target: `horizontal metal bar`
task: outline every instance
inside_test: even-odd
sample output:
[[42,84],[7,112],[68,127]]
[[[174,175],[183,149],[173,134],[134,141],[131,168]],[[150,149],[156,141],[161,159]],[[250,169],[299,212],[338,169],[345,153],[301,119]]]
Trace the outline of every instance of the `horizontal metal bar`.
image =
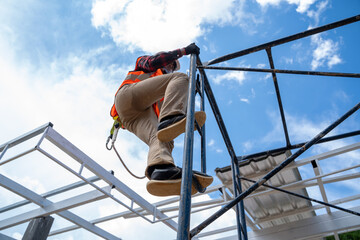
[[251,72],[277,73],[292,74],[308,75],[325,76],[341,77],[360,78],[360,73],[350,73],[330,72],[309,71],[296,70],[292,70],[274,69],[265,69],[255,68],[235,67],[227,67],[207,66],[198,66],[199,69],[220,70],[244,71]]
[[[42,197],[36,193],[30,190],[10,179],[0,174],[0,185],[9,190],[25,198],[42,207],[48,206],[54,203]],[[87,230],[99,236],[108,239],[120,240],[118,238],[98,227],[90,223],[84,219],[74,214],[69,211],[65,210],[56,214],[68,220],[73,223],[78,225]]]
[[44,132],[45,129],[50,126],[51,127],[54,125],[50,122],[40,127],[22,135],[2,145],[0,145],[0,153],[8,144],[8,148],[10,148],[19,144],[20,143],[32,138]]
[[[262,156],[285,151],[287,150],[300,148],[301,147],[308,142],[302,142],[304,143],[300,143],[292,145],[289,147],[284,147],[270,150],[256,153],[242,156],[238,156],[238,160],[242,160],[238,162],[241,163],[241,161],[246,161],[246,160]],[[319,141],[316,143],[314,144],[318,144],[327,142],[341,139],[351,137],[358,135],[360,135],[360,130],[356,131],[350,132],[349,133],[341,134],[324,138]]]
[[[94,191],[89,192],[73,197],[63,200],[59,202],[48,204],[46,206],[26,212],[0,221],[0,229],[4,229],[26,222],[34,218],[42,216],[47,216],[55,213],[60,212],[88,203],[106,198],[107,196],[97,190],[92,190]],[[104,188],[105,191],[109,191],[110,187],[108,186]]]
[[309,36],[322,32],[329,30],[346,25],[352,23],[356,22],[360,20],[360,15],[357,15],[352,17],[335,22],[315,28],[299,33],[292,35],[273,41],[253,47],[240,51],[233,53],[211,60],[204,64],[205,65],[211,65],[229,60],[235,58],[242,56],[262,50],[289,42]]
[[[136,216],[137,215],[132,212],[134,211],[126,211],[114,214],[100,218],[89,221],[90,223],[95,224],[101,223],[103,222],[112,220],[123,217],[125,218],[128,216],[132,216],[132,215]],[[73,225],[71,226],[55,230],[51,232],[50,232],[49,236],[52,236],[75,230],[81,228],[77,225]],[[179,201],[179,197],[174,197],[169,199],[168,199],[154,203],[153,204],[158,207],[168,205],[170,205]],[[219,185],[208,188],[205,193],[202,193],[191,196],[194,197],[192,198],[196,197],[216,191],[220,188],[220,184]],[[140,208],[133,209],[136,211],[140,213],[147,210],[142,209],[144,208],[138,207]],[[160,210],[163,211],[163,209]]]
[[[287,184],[283,186],[282,185],[282,189],[291,190],[306,188],[312,187],[318,185],[317,180],[332,175],[352,169],[360,167],[359,165],[357,165],[346,169],[338,170],[330,173],[324,174],[307,179],[300,181]],[[352,173],[350,174],[346,174],[339,176],[331,177],[322,180],[323,184],[327,184],[339,182],[353,179],[360,178],[360,173]],[[264,190],[266,191],[259,192],[255,192],[252,194],[248,196],[248,199],[260,196],[272,194],[275,190]]]
[[[67,191],[86,185],[87,183],[83,181],[80,181],[75,183],[59,188],[54,190],[40,195],[42,196],[40,197],[47,198],[48,198]],[[21,207],[30,203],[32,202],[28,200],[23,200],[25,201],[20,201],[16,203],[12,204],[2,208],[0,208],[0,213],[2,213],[16,208]],[[89,177],[88,181],[93,182],[100,180],[100,178],[96,176],[94,176],[90,178]]]
[[213,235],[222,233],[235,230],[237,229],[237,226],[235,225],[227,227],[226,227],[215,230],[210,231],[199,234],[196,236],[199,238],[205,237]]
[[[276,187],[269,185],[264,183],[264,184],[261,185],[271,189],[285,193],[293,196],[317,203],[330,207],[346,212],[355,215],[360,216],[360,213],[353,211],[331,204],[312,198],[304,196],[300,194],[292,192]],[[256,183],[256,181],[244,177],[240,177],[240,178],[253,183]]]
[[[220,203],[224,204],[226,202],[222,199],[221,199],[217,198],[219,199],[214,199],[206,201],[194,203],[191,203],[191,213],[193,213],[193,209],[196,208]],[[179,210],[179,206],[170,206],[172,207],[161,208],[160,210],[165,213],[170,212],[178,211]],[[124,215],[124,219],[137,217],[134,213],[129,213],[131,214]],[[158,222],[162,221],[162,219],[161,219],[159,220],[155,221]],[[178,216],[177,214],[176,216]]]
[[32,148],[28,150],[14,156],[8,159],[4,160],[0,162],[0,166],[10,162],[25,155],[30,153],[36,150],[37,150],[35,146],[34,148]]

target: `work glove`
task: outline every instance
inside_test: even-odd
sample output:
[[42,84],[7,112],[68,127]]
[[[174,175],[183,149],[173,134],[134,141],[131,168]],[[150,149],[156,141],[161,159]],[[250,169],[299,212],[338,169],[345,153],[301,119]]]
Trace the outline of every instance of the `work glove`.
[[185,48],[185,53],[186,55],[191,54],[200,54],[200,48],[194,43],[192,43],[186,47]]

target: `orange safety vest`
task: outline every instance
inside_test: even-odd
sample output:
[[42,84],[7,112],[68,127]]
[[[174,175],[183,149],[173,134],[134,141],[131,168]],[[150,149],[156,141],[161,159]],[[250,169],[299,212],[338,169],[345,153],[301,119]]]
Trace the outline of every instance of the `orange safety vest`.
[[[158,76],[163,74],[161,70],[162,69],[158,69],[154,72],[146,73],[142,71],[130,71],[127,75],[125,79],[120,86],[117,91],[115,95],[115,97],[117,93],[120,89],[120,88],[126,84],[132,84],[138,82],[139,82],[148,78]],[[118,117],[118,114],[115,107],[115,105],[114,103],[111,109],[110,114],[113,118],[115,121]],[[152,106],[157,117],[159,117],[159,109],[158,104],[157,102],[152,105]]]

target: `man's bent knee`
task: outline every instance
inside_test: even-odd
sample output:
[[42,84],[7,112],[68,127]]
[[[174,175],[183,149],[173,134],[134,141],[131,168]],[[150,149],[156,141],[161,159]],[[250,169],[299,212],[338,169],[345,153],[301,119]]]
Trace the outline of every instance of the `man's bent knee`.
[[175,72],[170,74],[174,75],[172,76],[175,77],[184,78],[188,79],[188,77],[185,73],[179,72]]

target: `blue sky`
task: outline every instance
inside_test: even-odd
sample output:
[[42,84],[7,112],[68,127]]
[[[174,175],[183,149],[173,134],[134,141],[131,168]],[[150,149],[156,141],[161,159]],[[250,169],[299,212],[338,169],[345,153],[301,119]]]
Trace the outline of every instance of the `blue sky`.
[[[150,201],[160,200],[147,194],[145,188],[146,181],[131,180],[112,152],[108,152],[103,146],[112,123],[109,113],[115,92],[128,71],[132,70],[136,56],[183,47],[194,41],[201,49],[200,59],[207,61],[234,52],[356,15],[360,13],[360,0],[339,1],[331,0],[230,0],[172,1],[168,0],[98,1],[18,1],[2,0],[0,7],[0,132],[0,144],[48,122],[54,123],[54,128],[107,169],[113,169],[120,180],[132,185]],[[207,70],[208,77],[237,155],[248,154],[285,146],[285,142],[271,75],[264,73],[250,73]],[[359,102],[360,81],[355,78],[309,76],[277,74],[289,131],[291,144],[307,141]],[[360,26],[358,22],[331,31],[282,45],[271,49],[277,69],[324,71],[359,73],[360,47],[358,43]],[[230,160],[210,108],[207,103],[207,143],[208,173],[214,175],[214,168],[230,165]],[[145,167],[147,147],[130,133],[120,132],[118,142],[121,154],[134,172],[141,176]],[[269,68],[266,52],[262,51],[223,63],[218,66]],[[360,129],[360,116],[357,112],[332,133],[339,134]],[[334,144],[324,144],[311,150],[309,154],[327,151],[335,147],[359,141],[359,137],[339,141]],[[182,165],[183,135],[176,140],[174,157],[177,164]],[[40,179],[34,179],[29,187],[34,189],[49,190]],[[199,169],[199,138],[195,143],[194,168]],[[189,68],[189,57],[184,57],[180,60],[183,73]],[[15,172],[2,168],[0,172],[14,178]],[[168,234],[174,234],[169,230],[164,231]],[[121,235],[128,234],[119,230]]]

